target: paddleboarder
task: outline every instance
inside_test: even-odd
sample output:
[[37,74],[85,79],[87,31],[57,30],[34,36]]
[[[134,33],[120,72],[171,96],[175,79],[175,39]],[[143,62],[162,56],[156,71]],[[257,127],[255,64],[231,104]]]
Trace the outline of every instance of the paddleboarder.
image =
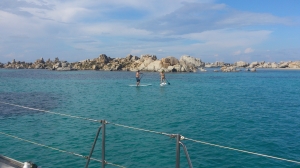
[[139,86],[141,78],[140,74],[143,74],[141,73],[140,73],[139,69],[136,73],[136,81],[137,81],[136,85]]
[[161,79],[161,84],[164,83],[166,83],[165,75],[165,71],[163,69],[160,73]]

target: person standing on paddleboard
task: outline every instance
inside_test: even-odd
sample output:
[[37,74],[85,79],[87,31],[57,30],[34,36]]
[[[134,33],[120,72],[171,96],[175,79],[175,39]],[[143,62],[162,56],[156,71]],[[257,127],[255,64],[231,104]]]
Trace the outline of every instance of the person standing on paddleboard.
[[141,73],[140,73],[139,69],[136,73],[136,78],[137,84],[136,82],[137,86],[139,86],[141,77],[140,78],[140,74],[143,74]]
[[165,71],[163,69],[160,73],[161,79],[161,84],[164,83],[166,83],[165,75]]

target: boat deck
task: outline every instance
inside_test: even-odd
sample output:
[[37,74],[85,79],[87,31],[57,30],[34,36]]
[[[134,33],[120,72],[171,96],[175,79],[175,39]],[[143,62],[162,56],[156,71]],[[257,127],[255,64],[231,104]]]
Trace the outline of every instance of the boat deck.
[[0,168],[23,168],[24,164],[23,163],[8,157],[1,155],[0,156]]

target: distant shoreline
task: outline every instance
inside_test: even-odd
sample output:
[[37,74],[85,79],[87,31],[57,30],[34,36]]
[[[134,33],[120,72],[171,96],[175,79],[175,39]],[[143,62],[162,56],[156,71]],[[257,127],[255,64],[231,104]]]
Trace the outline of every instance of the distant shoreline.
[[[255,68],[258,70],[275,70],[273,71],[279,70],[283,70],[287,71],[292,70],[300,70],[300,68]],[[1,71],[1,69],[10,70],[50,70],[48,69],[23,69],[7,68],[0,68]],[[93,71],[110,71],[108,70],[95,70],[89,69],[87,70],[75,70],[78,71],[90,71],[88,70]],[[205,68],[208,69],[219,69],[222,67],[212,67],[210,68]],[[243,71],[243,69],[247,69],[248,68],[240,67],[241,68],[237,68]],[[127,72],[122,70],[121,70],[118,72]],[[127,71],[130,72],[132,71]],[[153,71],[148,71],[151,72]]]
[[[14,59],[6,64],[0,63],[0,68],[13,69],[46,69],[60,71],[92,70],[117,71],[143,71],[162,72],[160,71],[169,72],[195,72],[199,71],[206,72],[205,68],[219,68],[223,72],[236,72],[241,70],[239,69],[247,68],[246,71],[250,71],[254,72],[258,69],[287,70],[300,70],[300,61],[293,61],[276,63],[276,62],[271,63],[266,61],[248,63],[243,61],[239,61],[234,63],[229,63],[219,62],[211,63],[203,62],[199,59],[187,55],[183,55],[180,59],[170,56],[162,59],[157,59],[156,55],[141,55],[141,57],[130,55],[128,55],[124,58],[113,58],[109,57],[102,53],[99,57],[78,62],[70,63],[66,61],[60,61],[59,58],[55,58],[52,62],[49,58],[46,62],[43,58],[39,59],[32,63],[27,63],[23,61],[17,61]],[[220,70],[215,70],[216,73]]]
[[300,68],[258,68],[256,69],[260,69],[273,70],[300,70]]

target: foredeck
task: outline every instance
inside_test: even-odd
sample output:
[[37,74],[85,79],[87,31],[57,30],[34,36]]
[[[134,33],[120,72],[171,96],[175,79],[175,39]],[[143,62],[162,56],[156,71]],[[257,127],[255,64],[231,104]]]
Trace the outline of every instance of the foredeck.
[[1,155],[0,156],[0,168],[23,168],[24,163],[23,165],[23,163],[8,157]]

